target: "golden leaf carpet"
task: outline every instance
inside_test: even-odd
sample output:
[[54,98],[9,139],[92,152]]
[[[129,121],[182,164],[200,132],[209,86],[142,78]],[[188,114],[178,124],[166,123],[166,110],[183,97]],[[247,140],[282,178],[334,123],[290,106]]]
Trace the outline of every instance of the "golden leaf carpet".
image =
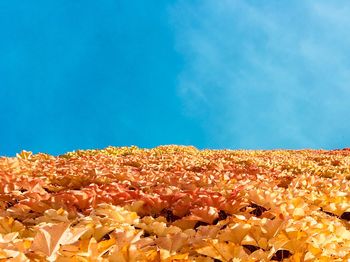
[[136,147],[110,147],[100,150],[80,150],[59,156],[23,151],[13,158],[0,157],[0,261],[190,261],[350,261],[350,149],[336,150],[271,150],[267,151],[231,150],[198,150],[194,147],[174,146],[161,146],[153,149],[140,149]]

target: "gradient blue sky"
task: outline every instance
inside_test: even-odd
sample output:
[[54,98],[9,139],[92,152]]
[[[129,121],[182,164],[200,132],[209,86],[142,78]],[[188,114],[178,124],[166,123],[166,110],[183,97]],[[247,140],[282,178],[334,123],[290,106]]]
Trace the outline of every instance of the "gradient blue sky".
[[199,148],[263,149],[280,148],[341,148],[350,146],[350,15],[350,3],[346,1],[238,1],[231,0],[165,1],[70,0],[50,1],[45,0],[27,1],[0,1],[0,155],[13,155],[23,149],[54,154],[59,154],[77,149],[102,148],[111,145],[117,146],[132,145],[151,147],[163,144],[176,144],[193,145]]

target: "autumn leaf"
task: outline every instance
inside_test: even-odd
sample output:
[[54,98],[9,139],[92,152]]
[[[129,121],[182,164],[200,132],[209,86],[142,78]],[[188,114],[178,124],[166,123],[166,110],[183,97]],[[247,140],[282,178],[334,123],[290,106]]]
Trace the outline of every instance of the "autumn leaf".
[[33,241],[31,248],[34,252],[38,251],[43,253],[51,259],[51,260],[55,258],[56,253],[58,250],[61,244],[71,243],[70,242],[72,238],[69,234],[69,227],[70,223],[60,223],[58,224],[49,224],[39,227],[36,235]]

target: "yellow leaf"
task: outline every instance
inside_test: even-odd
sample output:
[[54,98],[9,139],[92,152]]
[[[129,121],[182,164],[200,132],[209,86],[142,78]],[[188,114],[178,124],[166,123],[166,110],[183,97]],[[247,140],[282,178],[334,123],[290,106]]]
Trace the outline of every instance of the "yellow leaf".
[[65,234],[69,229],[69,223],[62,223],[58,224],[50,224],[40,227],[33,241],[31,248],[34,251],[38,251],[43,253],[48,256],[55,255],[55,254],[59,248],[59,245],[65,242],[66,240],[66,234]]
[[215,240],[208,241],[208,245],[201,248],[196,249],[196,251],[200,254],[201,254],[217,259],[224,261],[229,261],[233,258],[236,257],[241,258],[245,258],[249,256],[245,253],[245,252],[242,246],[238,246],[233,243],[224,243],[220,242],[219,243],[217,239],[213,239]]
[[295,208],[293,212],[293,217],[297,218],[301,218],[301,217],[305,216],[305,213],[303,208]]
[[240,244],[241,242],[251,229],[251,225],[248,224],[238,223],[234,225],[226,228],[219,233],[219,237],[218,237],[220,241],[230,241],[237,244]]
[[241,245],[249,245],[258,246],[258,243],[256,241],[251,235],[247,234],[243,239],[241,243]]
[[110,238],[112,239],[102,241],[98,243],[98,252],[101,254],[105,253],[108,249],[116,243],[116,240],[114,238]]

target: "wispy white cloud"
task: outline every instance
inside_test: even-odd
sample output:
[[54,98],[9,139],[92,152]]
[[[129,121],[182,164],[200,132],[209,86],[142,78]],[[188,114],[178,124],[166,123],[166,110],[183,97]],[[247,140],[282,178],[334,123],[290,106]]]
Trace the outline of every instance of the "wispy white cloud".
[[185,65],[179,77],[178,90],[184,104],[184,110],[188,114],[202,119],[203,125],[208,131],[209,145],[215,147],[267,148],[284,147],[336,147],[350,143],[350,133],[344,131],[350,128],[350,123],[344,119],[350,114],[350,59],[350,33],[347,29],[350,24],[350,4],[320,1],[299,1],[287,4],[276,1],[263,2],[253,1],[227,1],[205,0],[201,1],[178,1],[170,10],[171,21],[175,31],[177,49],[183,56]]

